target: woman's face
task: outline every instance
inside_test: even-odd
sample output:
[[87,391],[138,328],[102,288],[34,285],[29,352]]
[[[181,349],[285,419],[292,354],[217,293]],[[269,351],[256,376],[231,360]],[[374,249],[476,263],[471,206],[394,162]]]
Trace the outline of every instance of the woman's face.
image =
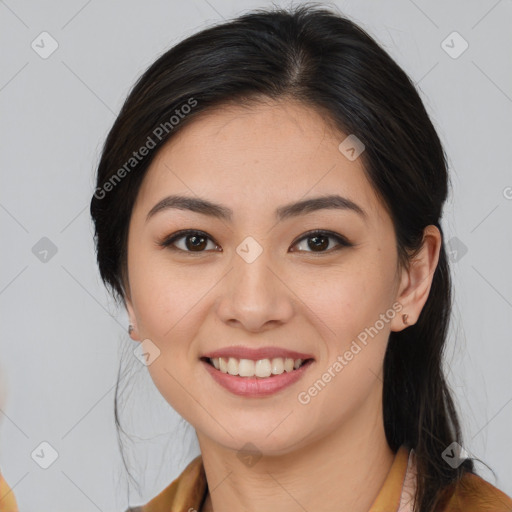
[[[148,369],[155,384],[168,403],[196,429],[198,436],[235,450],[250,442],[265,454],[282,454],[317,440],[375,420],[380,413],[383,360],[389,333],[402,327],[397,299],[400,286],[393,223],[364,175],[361,158],[338,147],[348,134],[335,133],[317,112],[297,103],[285,102],[248,108],[230,107],[203,115],[182,130],[162,148],[146,174],[132,214],[128,239],[129,315],[135,330],[131,336],[144,342],[150,354]],[[263,396],[249,396],[228,390],[211,375],[213,370],[201,357],[213,351],[236,346],[251,348],[271,347],[307,354],[315,360],[301,370],[301,378],[281,389]],[[148,213],[163,199],[176,195],[217,204],[215,216],[209,209],[161,208],[148,217]],[[288,208],[293,204],[336,194],[358,206],[330,208]],[[182,236],[166,247],[159,244],[178,231],[188,229],[201,232]],[[312,230],[330,231],[324,235],[306,235]],[[227,377],[231,382],[244,377]],[[345,246],[336,235],[350,243]],[[280,363],[269,360],[279,370]],[[232,212],[223,218],[219,212]],[[258,363],[265,370],[267,363]]]

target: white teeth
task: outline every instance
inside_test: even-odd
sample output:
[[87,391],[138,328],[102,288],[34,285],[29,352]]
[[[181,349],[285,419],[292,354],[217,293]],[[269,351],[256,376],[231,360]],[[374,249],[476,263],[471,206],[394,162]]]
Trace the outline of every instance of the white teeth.
[[255,374],[256,376],[261,378],[270,377],[271,374],[272,376],[272,372],[271,361],[268,359],[264,359],[256,361],[255,366]]
[[256,361],[246,359],[242,359],[219,357],[221,358],[211,358],[210,360],[215,368],[225,373],[233,375],[238,375],[242,377],[253,377],[266,378],[272,375],[278,375],[284,372],[290,372],[300,367],[304,361],[303,359],[282,358],[264,359]]
[[251,360],[245,359],[240,360],[240,361],[238,365],[238,375],[242,376],[243,377],[249,377],[255,375],[255,362]]
[[228,371],[227,367],[228,369],[227,360],[224,358],[218,358],[219,364],[219,368],[223,373],[227,373]]
[[227,373],[228,373],[232,375],[238,375],[239,364],[238,360],[232,357],[231,356],[228,360],[227,367]]
[[282,358],[276,358],[272,359],[272,374],[276,375],[281,374],[284,372],[284,362]]

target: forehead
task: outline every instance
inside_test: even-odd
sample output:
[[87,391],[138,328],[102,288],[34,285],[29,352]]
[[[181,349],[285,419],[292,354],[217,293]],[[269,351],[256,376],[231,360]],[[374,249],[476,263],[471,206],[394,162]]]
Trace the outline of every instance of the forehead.
[[237,217],[265,214],[266,210],[273,213],[275,206],[293,201],[335,193],[347,197],[360,204],[370,215],[383,215],[382,208],[365,174],[361,157],[351,161],[337,148],[348,135],[339,131],[318,111],[297,102],[285,101],[242,106],[230,105],[203,113],[174,136],[161,148],[149,168],[141,186],[137,202],[146,212],[159,200],[171,193],[201,196],[218,203],[229,205]]

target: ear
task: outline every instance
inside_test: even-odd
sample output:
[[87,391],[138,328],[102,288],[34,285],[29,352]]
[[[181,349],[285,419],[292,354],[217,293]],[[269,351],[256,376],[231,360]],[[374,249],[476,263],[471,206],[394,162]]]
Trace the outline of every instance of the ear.
[[[439,229],[433,225],[429,225],[424,229],[423,242],[421,249],[418,253],[411,261],[408,269],[402,269],[401,280],[396,300],[402,305],[402,309],[399,314],[394,317],[391,323],[391,331],[400,331],[416,322],[428,298],[432,283],[434,273],[437,267],[442,240],[442,236]],[[402,314],[407,314],[407,326],[403,321]]]
[[129,318],[130,325],[134,328],[129,333],[132,340],[136,341],[140,341],[140,339],[137,326],[136,317],[131,299],[129,293],[125,298],[125,304]]

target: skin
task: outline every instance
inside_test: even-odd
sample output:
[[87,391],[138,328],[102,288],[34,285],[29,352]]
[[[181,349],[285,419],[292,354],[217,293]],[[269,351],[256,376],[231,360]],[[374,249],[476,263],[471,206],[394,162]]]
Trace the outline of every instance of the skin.
[[[168,403],[196,429],[210,492],[202,511],[270,511],[278,502],[280,511],[295,512],[305,510],[367,512],[376,497],[395,457],[385,438],[382,411],[382,366],[389,333],[405,328],[401,314],[408,313],[408,324],[415,323],[428,296],[442,238],[436,226],[426,227],[423,247],[408,269],[398,268],[393,223],[364,174],[361,158],[350,161],[337,148],[346,135],[326,124],[324,116],[298,102],[286,101],[255,104],[249,108],[231,106],[202,115],[182,130],[160,150],[143,181],[130,221],[128,245],[128,290],[126,302],[135,341],[150,340],[160,349],[160,355],[147,367],[156,386]],[[233,395],[214,381],[199,359],[207,351],[237,344],[284,347],[314,355],[315,361],[301,380],[268,398],[249,398]],[[397,301],[403,308],[306,406],[298,401],[297,394],[308,389],[343,354],[361,331],[370,326]],[[276,223],[273,211],[284,204],[337,192],[355,202],[368,213],[366,219],[351,210],[323,209]],[[186,210],[164,210],[145,221],[146,215],[157,202],[171,194],[198,196],[233,209],[231,223]],[[176,251],[156,245],[158,241],[182,229],[199,229],[211,238],[199,254],[186,246],[186,237],[175,242]],[[330,230],[345,237],[355,245],[345,248],[330,238],[329,247],[315,251],[301,235],[312,229]],[[247,263],[235,250],[248,235],[254,238],[264,251],[253,263]],[[236,455],[248,441],[256,446],[262,456],[255,465],[247,466]]]

